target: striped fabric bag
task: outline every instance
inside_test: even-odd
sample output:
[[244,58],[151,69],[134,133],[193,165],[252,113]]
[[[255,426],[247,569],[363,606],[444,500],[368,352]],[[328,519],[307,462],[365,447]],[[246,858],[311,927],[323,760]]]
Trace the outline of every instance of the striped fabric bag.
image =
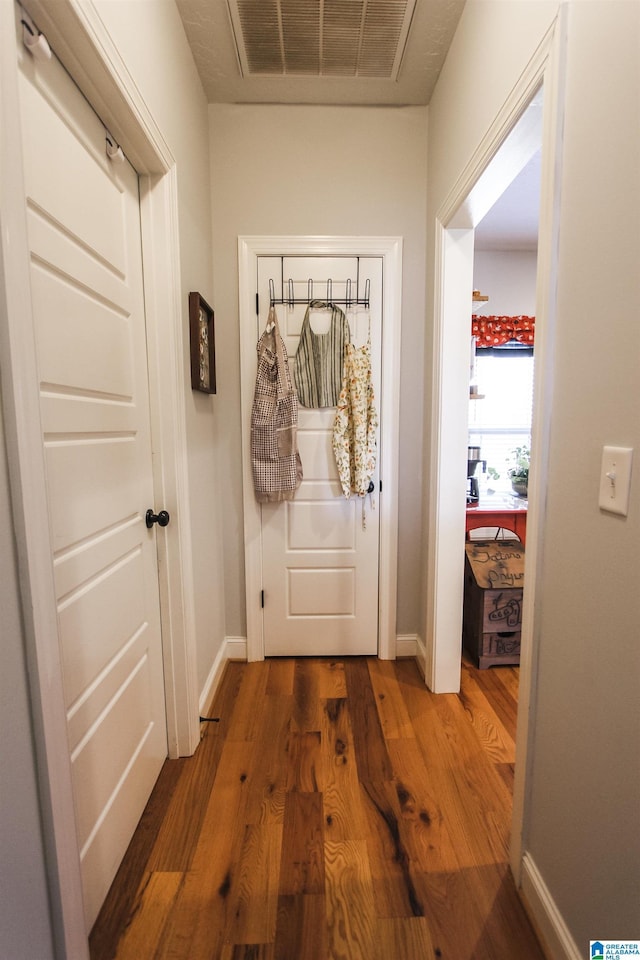
[[255,494],[258,502],[275,502],[292,499],[302,480],[303,472],[297,445],[298,400],[289,370],[286,346],[281,338],[275,309],[271,306],[266,327],[257,345],[258,365],[251,419],[251,457]]

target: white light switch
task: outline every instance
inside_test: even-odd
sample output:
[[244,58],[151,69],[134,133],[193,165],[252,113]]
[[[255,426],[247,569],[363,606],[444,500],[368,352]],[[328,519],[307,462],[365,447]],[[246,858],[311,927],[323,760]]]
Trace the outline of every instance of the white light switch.
[[622,515],[627,517],[630,487],[633,448],[605,446],[603,451],[600,481],[599,505],[602,510]]

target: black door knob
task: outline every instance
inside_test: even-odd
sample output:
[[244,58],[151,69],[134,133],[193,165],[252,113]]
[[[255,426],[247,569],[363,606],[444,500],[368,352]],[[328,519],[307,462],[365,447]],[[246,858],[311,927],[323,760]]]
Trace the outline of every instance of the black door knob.
[[147,510],[145,518],[147,528],[151,528],[156,521],[161,527],[166,527],[170,521],[170,514],[165,510],[161,510],[158,514],[154,514],[151,508]]

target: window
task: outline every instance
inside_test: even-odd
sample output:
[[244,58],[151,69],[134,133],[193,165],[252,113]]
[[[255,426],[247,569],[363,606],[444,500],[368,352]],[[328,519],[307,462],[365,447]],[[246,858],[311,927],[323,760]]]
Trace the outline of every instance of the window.
[[[482,478],[478,473],[481,484],[496,490],[511,491],[510,479],[507,472],[514,447],[530,444],[532,409],[534,358],[529,350],[506,349],[499,351],[477,349],[475,364],[475,376],[479,394],[485,398],[469,402],[469,444],[481,447],[481,459],[486,460],[487,472]],[[499,474],[499,478],[494,478],[489,474],[490,467]]]

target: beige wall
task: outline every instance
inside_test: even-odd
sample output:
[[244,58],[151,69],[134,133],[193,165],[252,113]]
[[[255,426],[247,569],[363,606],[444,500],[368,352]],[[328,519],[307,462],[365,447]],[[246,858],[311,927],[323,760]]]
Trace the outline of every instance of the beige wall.
[[523,67],[533,55],[543,35],[552,23],[560,0],[473,0],[467,3],[429,106],[429,124],[437,126],[439,138],[430,137],[429,162],[429,203],[441,203],[463,170],[472,152],[493,122],[497,109],[504,103],[519,77]]
[[[563,6],[567,19],[565,120],[560,159],[562,166],[553,402],[543,538],[544,571],[536,596],[540,630],[537,658],[538,687],[532,715],[531,773],[524,825],[524,843],[582,955],[591,937],[637,938],[640,842],[636,816],[640,807],[640,700],[636,691],[640,665],[637,553],[640,542],[640,472],[636,461],[629,517],[621,518],[600,512],[597,501],[601,452],[603,444],[631,445],[640,457],[640,327],[637,322],[640,282],[637,264],[640,235],[640,127],[629,119],[640,114],[639,46],[640,7],[637,3],[575,0]],[[467,5],[429,112],[429,237],[437,210],[509,95],[555,13],[556,4],[481,0]],[[431,341],[427,340],[427,364],[431,362]],[[435,270],[429,254],[429,276]]]
[[422,399],[422,357],[423,353],[427,108],[390,108],[211,105],[209,109],[211,140],[212,206],[218,344],[221,352],[221,393],[216,413],[224,423],[223,480],[227,633],[232,636],[246,636],[245,617],[240,412],[237,235],[399,235],[404,238],[400,458],[398,596],[398,633],[411,635],[419,630]]
[[[638,546],[640,539],[640,331],[638,322],[640,223],[640,4],[602,1],[571,3],[568,22],[567,87],[561,204],[556,362],[544,568],[538,698],[528,844],[580,946],[586,945],[595,928],[616,939],[637,937],[640,896],[640,700],[637,683],[640,675]],[[635,469],[627,519],[600,512],[597,502],[602,447],[605,443],[635,447]]]
[[219,399],[190,390],[188,323],[188,292],[197,290],[216,311],[216,302],[213,291],[208,144],[207,104],[175,5],[164,0],[147,0],[143,2],[114,2],[110,0],[95,0],[95,5],[149,109],[176,159],[182,295],[183,364],[185,369],[189,488],[192,524],[198,681],[202,691],[217,652],[224,638],[224,606],[220,517],[221,507],[217,446],[220,441],[216,427],[216,408]]
[[482,316],[497,315],[535,315],[537,255],[535,251],[476,250],[474,254],[473,287],[490,297],[486,306],[477,312]]

